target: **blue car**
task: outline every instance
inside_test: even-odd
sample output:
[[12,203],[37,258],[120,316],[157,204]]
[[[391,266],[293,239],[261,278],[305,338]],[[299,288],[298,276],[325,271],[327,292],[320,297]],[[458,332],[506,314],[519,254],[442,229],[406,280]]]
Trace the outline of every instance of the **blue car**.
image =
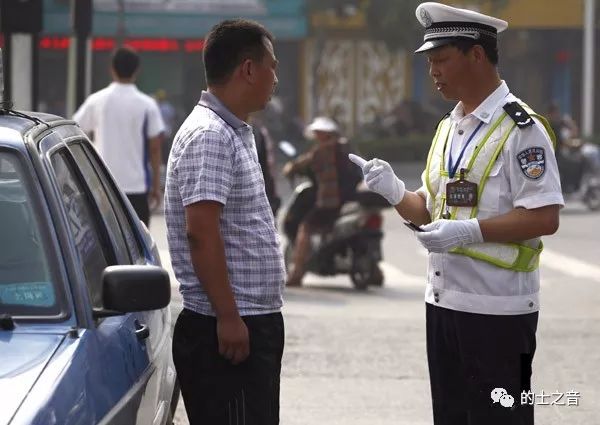
[[3,109],[0,113],[0,424],[60,424],[171,424],[178,393],[171,351],[170,283],[168,273],[162,268],[155,244],[84,133],[71,121],[47,114],[25,114]]

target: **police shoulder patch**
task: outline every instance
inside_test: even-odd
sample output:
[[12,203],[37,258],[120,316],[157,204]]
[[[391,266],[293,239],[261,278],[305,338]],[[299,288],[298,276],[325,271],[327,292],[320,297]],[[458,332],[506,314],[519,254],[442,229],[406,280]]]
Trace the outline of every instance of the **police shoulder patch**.
[[531,179],[539,179],[544,174],[546,167],[545,149],[541,147],[530,147],[517,154],[517,159],[519,163],[521,170],[525,176]]
[[534,124],[534,120],[522,106],[517,102],[509,102],[504,105],[503,108],[506,112],[513,120],[519,128],[525,128]]

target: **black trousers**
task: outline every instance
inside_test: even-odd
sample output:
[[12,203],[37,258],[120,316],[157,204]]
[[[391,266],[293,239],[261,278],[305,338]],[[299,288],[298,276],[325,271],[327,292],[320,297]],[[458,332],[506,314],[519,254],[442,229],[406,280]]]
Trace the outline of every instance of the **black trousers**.
[[144,194],[128,194],[126,195],[133,207],[141,221],[149,228],[150,214],[148,196],[145,192]]
[[173,357],[190,425],[279,425],[279,403],[281,362],[284,345],[284,325],[281,313],[242,317],[248,328],[250,340],[250,356],[242,363],[235,366],[219,354],[215,318],[198,314],[185,309],[180,313],[175,326],[173,340]]
[[[536,334],[538,313],[519,315],[487,315],[461,312],[434,306],[426,303],[427,349],[434,419],[434,425],[534,425],[533,405],[521,404],[521,393],[531,390],[532,362],[536,347]],[[513,407],[505,407],[498,399],[502,391],[496,390],[495,403],[491,395],[495,389],[504,389],[514,400]],[[504,404],[510,404],[506,398]]]

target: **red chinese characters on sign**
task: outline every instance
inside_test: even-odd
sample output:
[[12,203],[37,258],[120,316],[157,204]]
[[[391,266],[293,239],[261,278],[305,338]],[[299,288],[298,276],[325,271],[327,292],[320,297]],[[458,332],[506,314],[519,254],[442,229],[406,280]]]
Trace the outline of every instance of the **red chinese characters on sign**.
[[[124,44],[132,47],[138,51],[143,52],[174,52],[183,51],[187,53],[201,52],[204,47],[204,39],[194,39],[182,40],[167,38],[134,38],[125,40]],[[48,36],[40,38],[39,45],[40,49],[57,50],[65,50],[69,48],[70,42],[70,38],[61,36]],[[109,37],[97,37],[92,39],[92,51],[112,51],[117,45],[116,39]]]

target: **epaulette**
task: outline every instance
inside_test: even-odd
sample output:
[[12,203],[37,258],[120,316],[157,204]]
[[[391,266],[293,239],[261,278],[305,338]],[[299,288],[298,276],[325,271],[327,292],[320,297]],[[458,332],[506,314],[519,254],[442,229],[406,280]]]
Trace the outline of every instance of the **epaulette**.
[[448,117],[449,117],[452,111],[453,110],[450,110],[441,117],[441,118],[437,123],[435,127],[435,129],[437,129],[442,121]]
[[534,124],[534,120],[524,108],[517,102],[509,102],[504,105],[503,108],[507,114],[511,117],[518,127],[522,129]]

